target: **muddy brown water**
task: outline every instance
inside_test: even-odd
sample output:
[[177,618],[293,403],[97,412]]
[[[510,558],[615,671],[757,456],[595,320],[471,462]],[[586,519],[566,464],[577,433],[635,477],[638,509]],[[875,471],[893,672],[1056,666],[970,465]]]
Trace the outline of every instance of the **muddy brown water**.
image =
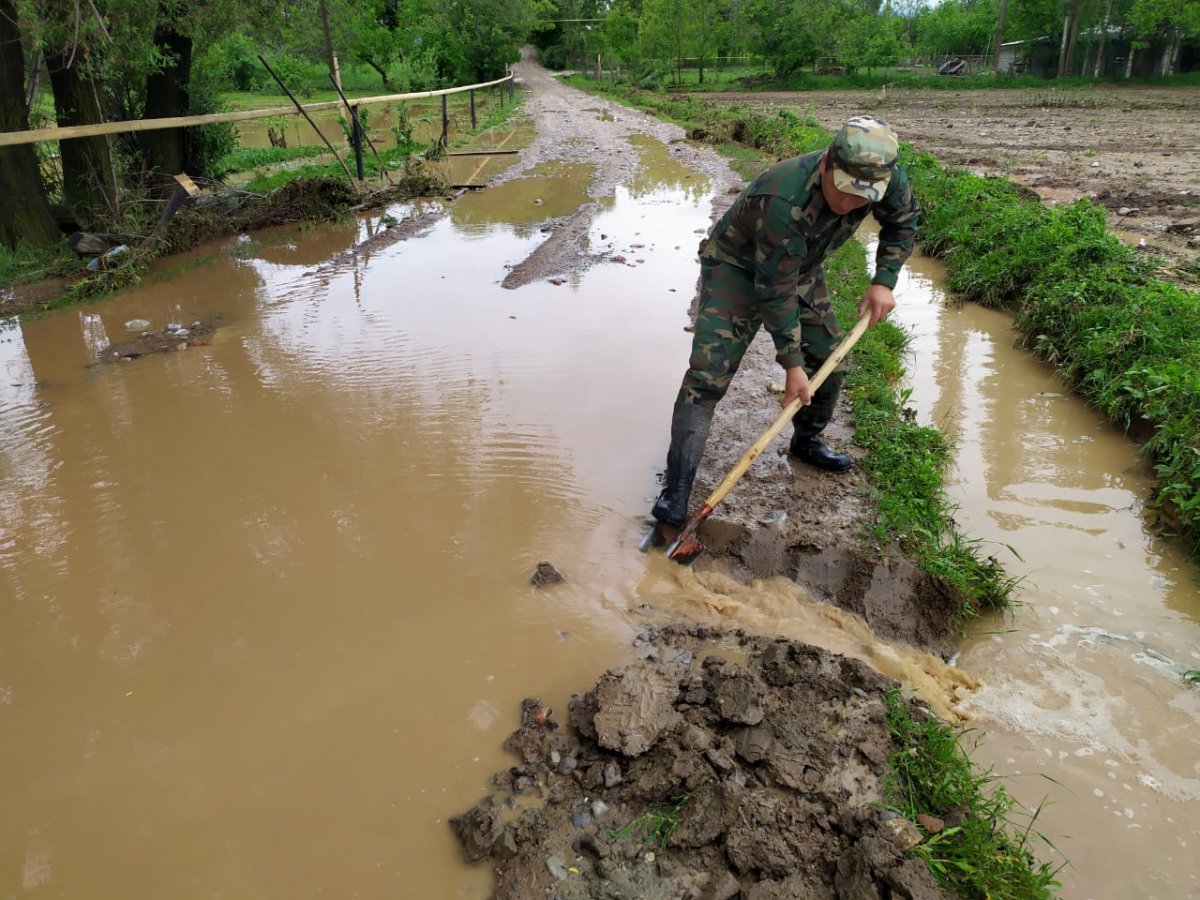
[[1174,542],[1155,537],[1146,530],[1141,508],[1151,488],[1151,473],[1129,440],[1066,390],[1049,368],[1016,347],[1010,316],[973,305],[948,303],[942,290],[943,272],[937,261],[916,257],[898,288],[898,318],[912,333],[912,404],[924,422],[946,429],[958,446],[950,493],[961,508],[956,517],[967,533],[985,542],[1022,581],[1015,615],[981,622],[965,642],[958,663],[985,683],[962,704],[984,735],[975,756],[1009,777],[1004,786],[1031,810],[1042,805],[1035,827],[1053,840],[1070,865],[1059,875],[1068,898],[1197,898],[1200,894],[1195,858],[1200,841],[1200,690],[1182,680],[1184,671],[1200,668],[1200,591],[1196,570]]
[[[586,242],[626,257],[567,278],[503,291],[499,282],[542,240],[541,227],[587,191],[587,167],[549,165],[497,191],[464,196],[425,236],[355,257],[344,252],[383,227],[380,218],[226,242],[171,261],[133,292],[0,330],[0,893],[4,896],[371,896],[486,897],[488,872],[464,867],[444,821],[478,800],[488,774],[512,764],[499,745],[516,724],[519,699],[535,694],[556,708],[628,656],[630,638],[643,624],[680,617],[789,634],[856,655],[971,714],[984,735],[979,757],[1016,776],[1010,788],[1028,803],[1052,797],[1040,824],[1075,863],[1063,876],[1068,897],[1192,896],[1189,844],[1196,840],[1197,699],[1173,670],[1195,659],[1198,606],[1193,569],[1143,530],[1136,505],[1146,485],[1130,446],[1011,345],[1004,317],[943,307],[923,275],[908,280],[901,301],[917,332],[914,400],[924,417],[959,425],[961,520],[981,536],[1021,547],[1029,610],[979,629],[953,669],[877,640],[849,616],[809,602],[781,578],[745,586],[715,571],[687,570],[635,551],[690,337],[683,329],[695,280],[694,241],[708,226],[712,196],[654,141],[641,140],[639,174],[601,203]],[[136,317],[160,325],[220,317],[212,344],[132,362],[96,364],[96,355]],[[538,561],[553,561],[568,581],[540,591],[527,582]]]

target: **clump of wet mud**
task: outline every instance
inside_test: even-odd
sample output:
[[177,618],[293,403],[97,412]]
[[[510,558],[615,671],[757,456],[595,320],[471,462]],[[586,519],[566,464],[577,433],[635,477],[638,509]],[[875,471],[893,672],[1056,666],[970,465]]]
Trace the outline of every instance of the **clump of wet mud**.
[[593,689],[571,701],[568,727],[560,727],[551,711],[532,698],[523,703],[521,727],[505,742],[520,764],[494,776],[495,793],[450,822],[468,860],[493,867],[497,900],[549,896],[572,900],[663,897],[762,900],[774,898],[937,898],[942,896],[924,864],[906,854],[922,839],[915,825],[878,807],[892,743],[881,693],[896,685],[863,664],[802,643],[692,628],[669,627],[638,637],[641,661],[603,674]]
[[141,332],[137,337],[124,341],[115,342],[102,350],[99,357],[101,361],[116,361],[136,359],[141,357],[158,353],[182,351],[191,347],[208,345],[217,325],[212,322],[196,321],[185,327],[177,324],[171,324],[157,330]]
[[531,584],[540,588],[548,585],[557,584],[565,581],[565,577],[549,562],[543,561],[538,563],[535,570],[530,579]]

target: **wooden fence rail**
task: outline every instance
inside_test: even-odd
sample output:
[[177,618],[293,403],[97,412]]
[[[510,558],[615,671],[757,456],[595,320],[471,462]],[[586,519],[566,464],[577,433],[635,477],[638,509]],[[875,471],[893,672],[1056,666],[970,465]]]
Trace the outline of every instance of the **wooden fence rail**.
[[[293,106],[166,118],[134,120],[0,133],[0,147],[112,134],[157,130],[210,124],[237,122],[272,117],[301,115],[300,110]],[[482,83],[436,90],[350,99],[349,104],[354,107],[384,103],[434,98],[507,84],[511,90],[513,78],[510,74],[505,77]],[[303,104],[303,109],[308,112],[345,108],[340,100]]]

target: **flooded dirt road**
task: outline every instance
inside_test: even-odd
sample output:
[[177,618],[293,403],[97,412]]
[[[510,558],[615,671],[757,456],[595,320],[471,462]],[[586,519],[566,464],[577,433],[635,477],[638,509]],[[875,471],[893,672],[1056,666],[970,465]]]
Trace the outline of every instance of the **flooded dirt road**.
[[[520,699],[534,694],[555,708],[633,653],[629,640],[642,625],[673,618],[776,631],[866,658],[916,687],[949,684],[946,709],[965,704],[985,736],[979,754],[1019,776],[1011,786],[1025,801],[1054,800],[1041,823],[1075,864],[1064,876],[1067,898],[1193,897],[1189,851],[1196,838],[1196,698],[1161,668],[1195,659],[1197,607],[1194,571],[1141,531],[1131,447],[1060,390],[1036,363],[1008,353],[1004,319],[942,309],[913,280],[901,302],[919,333],[915,393],[924,416],[958,420],[963,521],[983,536],[1017,545],[1028,563],[1031,608],[972,637],[958,668],[985,683],[976,694],[927,658],[906,655],[778,579],[745,586],[715,570],[687,570],[635,551],[690,337],[683,329],[695,280],[695,244],[729,189],[728,172],[663,126],[574,93],[545,90],[543,111],[570,110],[571,129],[606,120],[630,134],[562,131],[524,156],[501,188],[463,197],[415,239],[347,252],[386,226],[378,215],[341,225],[259,234],[172,260],[137,289],[106,301],[0,329],[0,809],[0,895],[18,897],[487,897],[489,872],[464,866],[445,820],[476,802],[489,775],[512,764],[500,743],[515,728]],[[211,344],[129,362],[97,364],[98,353],[139,317],[152,323],[217,321]],[[553,561],[568,581],[539,591],[527,582],[538,560]],[[502,285],[523,263],[529,280],[515,290]]]

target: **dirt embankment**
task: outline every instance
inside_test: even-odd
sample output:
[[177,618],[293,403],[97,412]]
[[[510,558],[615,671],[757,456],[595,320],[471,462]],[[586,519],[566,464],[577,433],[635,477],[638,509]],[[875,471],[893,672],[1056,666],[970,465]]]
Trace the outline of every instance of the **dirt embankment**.
[[669,897],[703,900],[810,898],[931,900],[942,896],[925,865],[907,854],[922,838],[915,825],[878,807],[892,745],[882,693],[891,683],[861,664],[800,643],[749,636],[730,638],[701,630],[669,629],[639,640],[642,661],[604,674],[592,690],[572,700],[567,730],[535,698],[524,702],[521,726],[505,745],[521,762],[493,778],[497,792],[451,822],[468,859],[493,866],[498,900],[554,897],[569,900]]
[[1090,196],[1109,210],[1112,227],[1127,241],[1145,246],[1189,267],[1200,261],[1200,87],[1157,88],[1101,85],[1085,88],[940,91],[893,88],[874,90],[706,94],[710,101],[809,109],[825,128],[836,128],[850,116],[866,112],[886,118],[907,142],[947,163],[964,165],[982,173],[1007,176],[1037,191],[1046,202],[1056,203]]

